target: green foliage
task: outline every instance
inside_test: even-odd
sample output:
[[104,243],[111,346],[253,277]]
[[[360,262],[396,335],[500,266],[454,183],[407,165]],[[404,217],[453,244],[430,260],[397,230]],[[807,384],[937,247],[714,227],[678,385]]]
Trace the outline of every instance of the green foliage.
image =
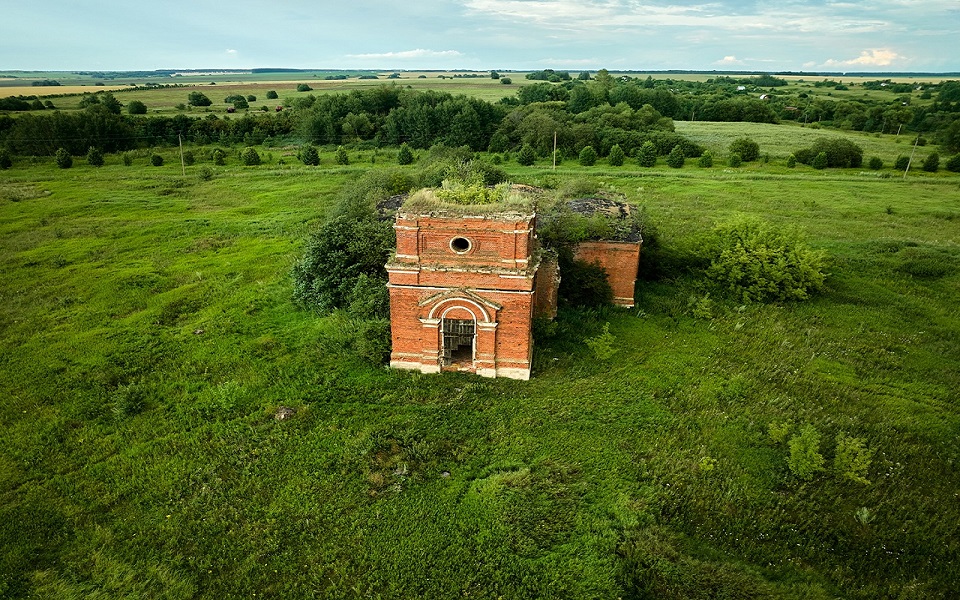
[[517,154],[516,160],[519,165],[524,166],[530,166],[534,164],[535,160],[535,154],[533,148],[528,145],[524,145]]
[[133,155],[129,152],[124,152],[121,159],[124,166],[131,166],[133,163]]
[[596,162],[597,158],[597,154],[595,150],[590,146],[585,146],[581,151],[579,155],[579,162],[581,166],[593,166]]
[[678,143],[669,153],[666,158],[666,164],[672,168],[678,169],[683,167],[685,162],[685,156],[682,148]]
[[623,165],[625,160],[625,154],[619,144],[614,144],[610,149],[608,156],[608,162],[610,166],[614,166],[618,167]]
[[937,172],[939,168],[940,158],[938,153],[932,153],[926,157],[922,163],[922,167],[923,171],[930,172]]
[[788,443],[789,453],[787,464],[792,474],[802,480],[811,480],[815,474],[824,470],[825,459],[819,451],[821,436],[817,429],[812,424],[805,424],[800,429],[799,433],[792,436]]
[[311,144],[305,144],[300,149],[298,153],[298,158],[304,165],[313,166],[318,166],[320,163],[320,157],[317,148]]
[[10,153],[4,148],[0,148],[0,170],[5,170],[11,168],[13,163]]
[[243,165],[248,166],[255,166],[261,164],[261,157],[255,148],[251,147],[245,147],[240,154],[240,160]]
[[55,162],[59,169],[70,169],[73,165],[73,159],[70,153],[64,148],[59,148],[55,154]]
[[810,148],[799,150],[794,153],[798,161],[805,164],[810,164],[816,168],[815,164],[823,160],[818,158],[820,154],[824,154],[826,162],[822,168],[829,167],[835,168],[858,167],[862,166],[863,149],[857,144],[843,137],[823,137],[817,139]]
[[388,315],[389,302],[386,287],[386,274],[384,266],[395,241],[392,222],[378,219],[370,212],[363,213],[361,209],[343,214],[332,219],[308,239],[302,258],[293,267],[293,297],[299,305],[324,313],[338,309],[366,307],[370,310],[356,316],[383,317]]
[[346,150],[343,146],[338,146],[334,158],[336,164],[341,165],[347,165],[350,163],[348,154]]
[[698,166],[701,168],[711,168],[713,165],[713,155],[709,152],[704,152],[698,160]]
[[414,159],[412,151],[407,143],[403,143],[400,147],[397,160],[399,165],[407,165],[412,164]]
[[[343,311],[337,310],[330,315],[319,338],[319,347],[325,354],[338,356],[351,355],[370,365],[382,365],[389,356],[391,347],[390,320],[383,317],[371,318],[358,315],[351,310]],[[386,287],[384,281],[377,281],[377,295],[385,296]]]
[[257,98],[256,96],[251,94],[246,96],[246,100],[249,102],[254,102],[258,99]]
[[512,79],[508,77],[504,77],[500,78],[500,83],[504,85],[511,85],[512,83]]
[[303,83],[297,85],[296,90],[298,92],[307,92],[312,91],[313,88],[307,84]]
[[186,166],[192,166],[195,162],[195,156],[192,150],[185,150],[182,155],[183,161]]
[[910,164],[910,156],[899,155],[896,160],[894,165],[894,169],[898,171],[906,171]]
[[240,96],[235,99],[232,103],[234,108],[239,110],[242,109],[248,109],[249,107],[248,101],[244,97]]
[[640,148],[637,153],[637,162],[640,167],[651,167],[655,166],[657,158],[657,153],[656,148],[652,142],[646,141]]
[[610,323],[606,322],[601,333],[595,336],[584,339],[584,343],[590,348],[594,356],[597,360],[604,361],[610,359],[617,353],[616,342],[616,337],[610,333]]
[[776,444],[781,444],[786,440],[793,426],[792,420],[779,423],[772,422],[768,424],[767,433],[771,441]]
[[151,164],[155,167],[159,167],[164,164],[164,160],[162,156],[155,153],[151,155],[150,160]]
[[204,94],[198,91],[188,93],[188,103],[190,106],[205,107],[212,105],[212,101]]
[[147,108],[146,104],[139,100],[132,100],[127,103],[127,112],[131,115],[143,115],[147,113]]
[[92,145],[88,150],[86,156],[86,160],[88,164],[94,167],[102,167],[105,163],[103,152],[98,148]]
[[266,99],[271,100],[277,99],[279,98],[278,93],[274,90],[270,90],[266,92]]
[[732,153],[734,154],[729,155],[727,163],[728,166],[734,168],[740,167],[742,164],[742,159],[740,155],[736,153]]
[[763,220],[751,217],[739,217],[715,227],[709,250],[711,262],[706,274],[714,283],[741,301],[748,302],[803,300],[822,288],[824,281],[825,253],[807,248],[797,229],[777,230]]
[[838,477],[866,485],[871,484],[867,477],[875,450],[868,449],[863,439],[840,433],[836,439],[836,446],[834,460],[834,471]]
[[820,152],[813,158],[810,164],[815,169],[820,170],[825,169],[829,165],[829,161],[828,156],[826,152]]
[[881,158],[875,156],[871,157],[868,163],[869,168],[873,170],[879,170],[883,168],[883,162]]
[[735,139],[729,146],[728,151],[732,154],[739,154],[743,162],[751,162],[757,160],[760,155],[760,147],[758,143],[751,139],[746,137]]
[[789,168],[795,168],[795,167],[797,163],[797,159],[796,155],[791,153],[788,157],[786,162],[786,166]]
[[197,176],[200,181],[209,181],[213,179],[214,173],[212,169],[208,166],[204,165],[197,171]]
[[227,154],[226,151],[220,148],[216,148],[211,152],[211,157],[214,164],[218,166],[224,166],[226,163]]
[[960,154],[956,154],[946,161],[945,169],[951,172],[960,173]]

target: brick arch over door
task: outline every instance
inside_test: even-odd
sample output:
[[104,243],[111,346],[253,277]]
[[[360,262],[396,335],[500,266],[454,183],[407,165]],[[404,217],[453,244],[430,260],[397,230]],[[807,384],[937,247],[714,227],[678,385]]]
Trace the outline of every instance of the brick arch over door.
[[450,317],[446,316],[455,310],[468,312],[477,323],[490,323],[494,321],[485,307],[472,299],[459,297],[445,299],[433,306],[430,311],[427,318],[431,319],[454,318],[462,318],[456,316]]

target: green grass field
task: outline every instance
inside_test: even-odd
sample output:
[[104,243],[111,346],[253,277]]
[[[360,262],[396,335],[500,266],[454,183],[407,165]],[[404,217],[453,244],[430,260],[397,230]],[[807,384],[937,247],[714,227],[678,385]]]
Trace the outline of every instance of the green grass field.
[[[739,169],[595,168],[504,165],[514,181],[554,187],[586,179],[647,209],[660,249],[644,259],[674,260],[673,278],[638,284],[635,310],[562,311],[553,336],[539,340],[530,382],[396,372],[360,362],[338,341],[349,337],[345,318],[306,313],[291,304],[290,267],[342,188],[365,171],[392,162],[392,152],[353,154],[351,166],[334,167],[328,151],[320,168],[276,164],[294,149],[268,148],[268,165],[214,167],[204,159],[182,171],[171,149],[164,167],[149,167],[143,154],[128,168],[109,155],[106,167],[58,170],[48,158],[0,172],[0,598],[141,598],[944,598],[955,592],[960,562],[959,390],[960,386],[960,179],[951,174],[882,178],[848,171],[782,167],[785,140],[824,133],[797,127],[677,123],[678,130],[721,154],[731,139],[748,133],[776,160]],[[810,245],[830,253],[826,291],[803,304],[741,305],[711,292],[692,265],[712,225],[740,212],[806,230]],[[791,475],[785,439],[806,423],[818,428],[828,469],[806,482]],[[832,472],[839,435],[859,436],[875,453],[864,485]],[[615,357],[599,362],[582,342],[608,323],[618,342]],[[899,146],[887,136],[862,139],[868,155],[894,158]],[[280,406],[297,410],[288,421],[273,418]]]

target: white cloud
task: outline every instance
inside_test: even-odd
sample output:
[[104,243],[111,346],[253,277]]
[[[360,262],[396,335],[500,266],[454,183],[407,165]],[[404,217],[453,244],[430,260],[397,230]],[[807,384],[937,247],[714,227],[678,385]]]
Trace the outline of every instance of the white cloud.
[[225,52],[229,55],[234,56],[238,54],[238,51],[235,49],[226,49]]
[[733,55],[728,55],[722,59],[714,62],[714,64],[724,66],[740,65],[744,64],[744,61],[738,59]]
[[463,56],[461,52],[454,50],[437,51],[426,49],[416,49],[394,52],[379,53],[351,54],[346,56],[351,58],[372,59],[399,59],[403,60],[433,58],[457,58]]
[[862,51],[859,57],[847,60],[841,60],[829,59],[823,65],[831,67],[864,66],[868,67],[875,66],[885,67],[905,60],[905,57],[888,48],[881,48],[879,49],[869,49]]

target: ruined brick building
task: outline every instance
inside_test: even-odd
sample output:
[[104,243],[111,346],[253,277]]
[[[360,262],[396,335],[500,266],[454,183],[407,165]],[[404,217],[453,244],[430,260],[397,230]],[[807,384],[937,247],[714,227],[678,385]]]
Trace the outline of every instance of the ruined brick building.
[[[450,370],[472,372],[482,376],[529,379],[533,355],[532,323],[535,316],[555,317],[559,276],[556,259],[539,247],[536,235],[536,214],[531,204],[507,207],[440,205],[402,205],[395,216],[397,250],[387,265],[391,308],[392,344],[390,367],[433,373]],[[600,264],[606,270],[617,304],[632,307],[640,246],[639,235],[635,241],[586,241],[577,248],[577,258]]]

